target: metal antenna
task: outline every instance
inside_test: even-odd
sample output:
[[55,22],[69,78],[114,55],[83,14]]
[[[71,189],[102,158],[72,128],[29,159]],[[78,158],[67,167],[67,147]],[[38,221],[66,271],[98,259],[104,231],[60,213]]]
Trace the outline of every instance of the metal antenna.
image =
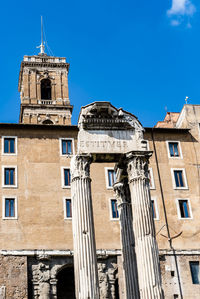
[[41,42],[40,46],[39,46],[36,48],[40,48],[40,53],[38,54],[43,55],[45,54],[44,49],[45,48],[43,38],[43,19],[41,15]]

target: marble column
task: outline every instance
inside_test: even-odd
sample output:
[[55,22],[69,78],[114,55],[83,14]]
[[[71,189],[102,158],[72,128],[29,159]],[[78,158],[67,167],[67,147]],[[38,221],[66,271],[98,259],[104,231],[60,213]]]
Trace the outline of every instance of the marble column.
[[123,181],[118,182],[114,185],[114,189],[118,203],[119,215],[120,219],[121,235],[122,256],[123,262],[123,269],[125,281],[126,299],[140,299],[138,282],[137,267],[135,251],[135,244],[133,230],[132,210],[131,205],[129,187],[126,179],[121,180]]
[[159,261],[159,256],[157,244],[155,236],[155,230],[151,203],[148,174],[148,166],[149,158],[153,152],[131,152],[126,155],[127,159],[127,168],[131,197],[133,220],[133,228],[135,239],[135,246],[139,279],[140,297],[142,299],[147,299],[164,298],[161,283],[161,277]]
[[72,158],[71,165],[71,183],[72,205],[72,222],[73,232],[74,254],[74,267],[75,277],[76,299],[99,299],[99,294],[98,276],[97,265],[95,239],[93,215],[91,191],[90,166],[91,160],[91,156],[87,155],[77,155]]

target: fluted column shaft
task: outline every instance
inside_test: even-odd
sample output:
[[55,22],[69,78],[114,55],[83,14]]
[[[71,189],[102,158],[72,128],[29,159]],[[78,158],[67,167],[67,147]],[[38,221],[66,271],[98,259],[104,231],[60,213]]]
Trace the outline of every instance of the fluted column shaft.
[[151,154],[150,152],[138,153],[132,153],[127,154],[128,163],[127,161],[127,168],[131,198],[133,218],[133,227],[135,239],[135,246],[137,261],[139,279],[140,295],[141,299],[147,299],[164,298],[161,283],[161,277],[159,261],[159,256],[157,244],[155,236],[155,230],[150,195],[148,173],[148,161]]
[[72,222],[73,232],[74,254],[75,285],[76,289],[76,299],[99,299],[99,291],[98,278],[97,265],[96,252],[94,228],[93,213],[92,205],[91,188],[90,169],[91,157],[89,156],[77,155],[72,158],[71,165],[71,183],[72,205]]
[[126,180],[122,180],[124,181],[119,182],[114,185],[114,188],[118,205],[120,219],[121,235],[120,233],[121,239],[122,252],[123,264],[123,269],[125,281],[126,299],[140,299],[138,282],[137,267],[135,251],[135,244],[133,231],[132,214],[129,188]]

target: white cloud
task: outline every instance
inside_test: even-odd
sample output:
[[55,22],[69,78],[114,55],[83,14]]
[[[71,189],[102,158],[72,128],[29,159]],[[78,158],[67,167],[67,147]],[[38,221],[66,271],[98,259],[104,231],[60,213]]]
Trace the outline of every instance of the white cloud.
[[188,22],[188,20],[189,18],[193,16],[193,15],[196,11],[196,7],[194,5],[191,0],[172,0],[172,5],[170,9],[167,12],[168,17],[171,19],[171,25],[174,26],[179,26],[186,18]]

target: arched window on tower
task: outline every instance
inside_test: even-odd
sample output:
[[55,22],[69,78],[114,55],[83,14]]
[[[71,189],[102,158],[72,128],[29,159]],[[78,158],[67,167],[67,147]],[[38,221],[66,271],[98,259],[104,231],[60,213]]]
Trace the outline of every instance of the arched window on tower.
[[54,123],[50,120],[48,119],[46,120],[45,120],[41,123],[44,124],[48,124],[49,125]]
[[51,100],[51,81],[48,79],[44,79],[42,80],[41,81],[41,99],[44,100]]

